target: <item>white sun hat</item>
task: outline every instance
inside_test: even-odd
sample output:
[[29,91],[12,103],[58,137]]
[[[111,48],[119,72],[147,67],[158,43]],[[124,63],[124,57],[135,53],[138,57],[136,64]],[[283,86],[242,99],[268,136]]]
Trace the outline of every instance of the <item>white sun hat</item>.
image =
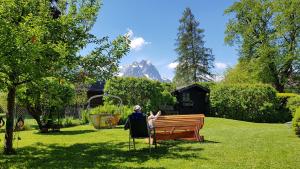
[[134,111],[141,110],[141,106],[137,105],[135,106],[134,107]]

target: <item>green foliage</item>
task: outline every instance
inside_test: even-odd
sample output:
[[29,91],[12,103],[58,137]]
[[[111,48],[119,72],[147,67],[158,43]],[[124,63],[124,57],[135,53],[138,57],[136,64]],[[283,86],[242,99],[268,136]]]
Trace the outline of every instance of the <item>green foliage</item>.
[[122,115],[121,113],[119,124],[125,124],[126,121],[128,117],[132,112],[133,114],[133,106],[122,106]]
[[294,116],[292,121],[292,125],[295,130],[296,134],[299,135],[300,135],[300,107],[298,107],[295,111]]
[[75,95],[74,87],[70,84],[63,81],[57,80],[59,79],[47,78],[49,79],[44,79],[39,81],[35,83],[29,83],[18,90],[17,95],[18,103],[27,107],[30,106],[36,107],[51,108],[51,107],[62,108],[73,103],[73,99]]
[[199,84],[199,85],[204,87],[210,90],[216,85],[218,84],[214,82],[199,82],[195,84]]
[[291,86],[299,86],[299,72],[300,68],[299,45],[300,27],[298,23],[300,22],[300,15],[299,10],[300,4],[299,0],[243,0],[236,2],[225,11],[225,13],[234,16],[228,21],[226,32],[225,42],[231,45],[235,44],[239,46],[240,56],[240,62],[246,62],[246,66],[244,63],[239,63],[236,69],[230,70],[227,76],[227,80],[232,82],[239,81],[244,82],[245,79],[248,83],[254,80],[259,82],[272,84],[279,92],[283,92],[286,87]]
[[81,113],[81,124],[88,124],[90,120],[89,115],[89,111],[87,110],[83,110],[79,113]]
[[[171,90],[175,88],[173,85],[169,84],[162,83],[155,81],[149,80],[145,78],[137,78],[128,77],[124,78],[114,78],[106,82],[104,92],[113,95],[119,96],[122,100],[124,105],[132,106],[137,104],[142,106],[144,112],[155,111],[159,110],[159,107],[163,105],[175,105],[175,98],[170,94]],[[110,98],[105,98],[105,102],[117,104],[117,100]]]
[[62,118],[61,125],[62,123],[62,128],[71,127],[80,125],[80,121],[77,119],[72,118],[74,117],[67,117],[63,119]]
[[214,57],[211,49],[204,46],[205,42],[204,41],[204,30],[199,28],[199,21],[197,21],[192,13],[190,8],[186,8],[180,21],[180,25],[178,29],[176,44],[176,51],[178,54],[178,60],[177,58],[178,65],[176,69],[174,80],[176,84],[181,86],[201,81],[208,81],[212,74],[211,70],[213,66]]
[[212,111],[216,116],[235,119],[248,121],[259,122],[280,122],[289,121],[290,117],[289,113],[285,112],[278,111],[278,102],[276,98],[276,91],[270,85],[254,84],[220,84],[214,86],[210,94],[211,101]]
[[[81,80],[89,81],[94,82],[97,80],[102,81],[106,80],[110,78],[118,71],[119,61],[129,50],[131,48],[129,47],[130,41],[127,36],[119,36],[111,42],[108,41],[108,37],[106,37],[96,41],[95,43],[97,46],[91,53],[84,57],[81,57],[79,66],[71,73],[73,80],[77,82]],[[80,78],[84,79],[78,79],[78,75]],[[80,76],[85,76],[81,77]]]
[[119,125],[120,124],[125,124],[126,121],[128,117],[133,111],[133,106],[125,106],[127,105],[119,106],[113,105],[106,103],[105,104],[94,108],[89,111],[87,110],[85,110],[81,112],[81,122],[82,124],[86,124],[90,122],[90,114],[102,114],[100,113],[107,114],[116,114],[120,115]]
[[295,113],[297,108],[300,107],[300,95],[296,95],[298,96],[294,96],[287,99],[287,106],[291,111],[293,114]]
[[0,114],[5,112],[7,107],[7,98],[6,100],[7,93],[3,92],[0,92],[0,108],[1,106],[0,110]]
[[66,8],[67,0],[60,0],[58,6],[61,10],[61,15],[55,17],[48,0],[43,1],[29,0],[16,1],[14,0],[1,1],[0,8],[0,64],[0,87],[5,86],[8,93],[8,114],[6,126],[7,127],[5,141],[5,153],[9,154],[13,152],[12,142],[13,130],[13,122],[16,90],[20,85],[40,80],[40,79],[52,76],[56,77],[60,77],[62,69],[67,69],[77,64],[78,58],[78,51],[87,45],[94,36],[89,33],[96,19],[100,5],[100,0],[89,0],[85,1],[77,0],[72,0]]
[[0,71],[1,77],[0,82],[6,84],[5,86],[17,86],[21,84],[29,82],[33,80],[49,76],[55,76],[63,69],[73,66],[78,59],[78,51],[90,42],[93,36],[89,33],[96,19],[100,5],[99,0],[89,0],[83,3],[79,0],[73,0],[72,3],[69,3],[68,12],[66,10],[66,0],[60,0],[58,5],[62,11],[62,15],[56,19],[53,18],[49,1],[38,1],[32,0],[16,1],[8,0],[2,2],[0,6],[0,34],[5,36],[0,36],[0,44],[7,44],[5,45],[0,45],[0,56],[1,66]]
[[227,84],[246,83],[250,84],[257,83],[259,82],[258,73],[257,71],[256,73],[256,65],[251,61],[247,61],[244,59],[240,59],[238,63],[232,68],[227,69],[225,73],[225,76],[223,82]]
[[92,109],[91,108],[90,114],[121,114],[121,110],[122,111],[120,107],[115,105],[105,104],[103,105],[101,105],[96,107]]

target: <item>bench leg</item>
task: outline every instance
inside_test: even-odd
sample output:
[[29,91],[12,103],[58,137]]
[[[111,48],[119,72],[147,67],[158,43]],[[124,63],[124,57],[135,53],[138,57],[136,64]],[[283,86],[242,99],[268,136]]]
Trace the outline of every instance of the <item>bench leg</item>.
[[129,151],[131,147],[131,138],[129,133]]
[[151,137],[149,135],[149,150],[151,154]]
[[200,137],[200,142],[204,142],[204,136],[200,136],[202,135],[198,136]]
[[133,137],[133,145],[135,151],[135,139]]

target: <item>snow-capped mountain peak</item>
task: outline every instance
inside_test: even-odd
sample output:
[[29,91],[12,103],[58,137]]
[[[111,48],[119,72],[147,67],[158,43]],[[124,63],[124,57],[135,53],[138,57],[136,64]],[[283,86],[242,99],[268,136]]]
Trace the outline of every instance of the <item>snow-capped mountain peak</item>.
[[167,82],[171,81],[169,80],[162,79],[162,78],[155,66],[149,61],[145,60],[143,60],[139,62],[136,61],[129,65],[125,66],[120,69],[119,76],[130,77],[145,77],[149,79]]

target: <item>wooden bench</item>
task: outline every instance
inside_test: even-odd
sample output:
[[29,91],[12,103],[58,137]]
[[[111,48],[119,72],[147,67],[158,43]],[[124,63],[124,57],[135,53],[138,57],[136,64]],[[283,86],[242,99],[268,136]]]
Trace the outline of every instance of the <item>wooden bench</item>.
[[188,115],[175,115],[159,116],[157,120],[155,120],[153,125],[155,130],[155,135],[156,141],[167,140],[181,140],[200,141],[204,141],[204,137],[199,134],[200,129],[203,127],[204,123],[204,118],[205,118],[204,114],[190,114]]

